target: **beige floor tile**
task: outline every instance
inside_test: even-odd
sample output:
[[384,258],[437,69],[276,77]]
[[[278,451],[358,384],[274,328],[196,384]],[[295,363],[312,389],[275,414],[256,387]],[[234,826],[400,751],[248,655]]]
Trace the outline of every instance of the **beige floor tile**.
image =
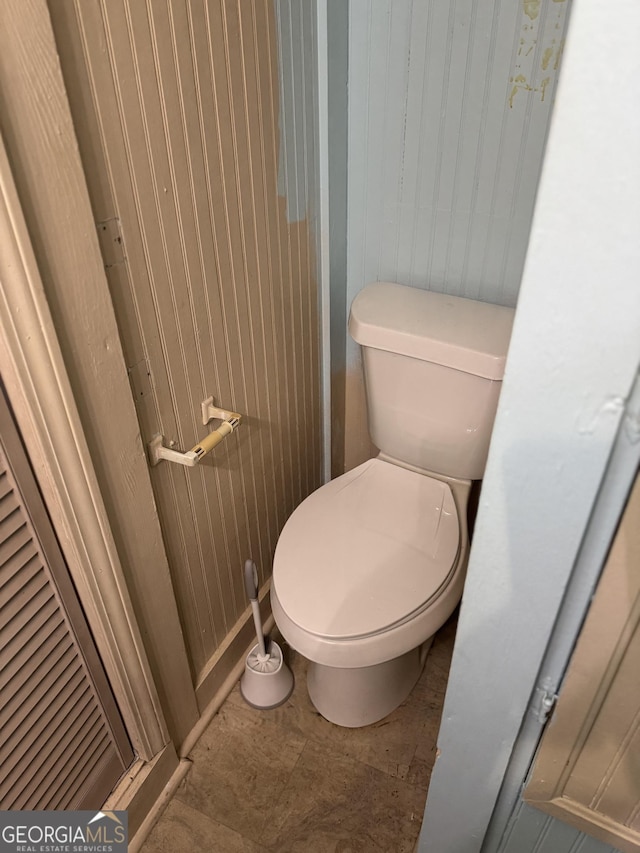
[[192,753],[193,767],[175,795],[182,802],[201,812],[209,818],[241,833],[248,838],[257,841],[265,823],[269,818],[273,804],[285,786],[305,744],[305,740],[260,715],[255,715],[247,708],[225,705],[214,719]]
[[283,853],[361,853],[378,853],[408,853],[413,850],[419,832],[424,804],[423,791],[367,765],[329,753],[319,744],[309,741],[291,776],[289,783],[273,809],[271,818],[265,828],[261,841],[263,849]]
[[436,742],[456,627],[454,618],[435,637],[423,674],[406,703],[382,721],[362,729],[347,729],[332,725],[320,716],[310,702],[306,688],[304,658],[291,654],[291,663],[296,679],[295,691],[286,704],[272,711],[257,711],[244,704],[237,685],[192,752],[193,767],[142,850],[146,853],[178,853],[199,850],[215,853],[308,851],[312,853],[397,853],[412,852],[419,832],[427,789],[436,754]]
[[261,853],[261,847],[234,831],[209,819],[201,813],[174,798],[165,811],[144,845],[144,853],[192,853],[192,851],[206,851],[206,853]]
[[405,778],[413,784],[427,789],[437,754],[437,738],[439,730],[450,665],[457,620],[453,619],[448,622],[436,636],[425,667],[425,671],[414,692],[419,695],[416,700],[421,702],[421,717],[418,729],[417,747]]
[[434,731],[426,735],[418,746],[404,778],[408,782],[423,789],[426,792],[428,788],[437,752],[436,738],[438,729],[436,727]]
[[[308,696],[305,674],[307,664],[304,658],[289,649],[287,656],[296,680],[293,696],[282,706],[269,712],[250,711],[257,716],[264,716],[303,738],[312,740],[343,756],[354,758],[397,778],[407,779],[426,788],[435,756],[436,740],[456,625],[455,619],[449,621],[437,635],[428,656],[423,674],[407,700],[394,712],[373,725],[357,729],[347,729],[331,724],[319,715]],[[246,708],[237,686],[227,701]]]

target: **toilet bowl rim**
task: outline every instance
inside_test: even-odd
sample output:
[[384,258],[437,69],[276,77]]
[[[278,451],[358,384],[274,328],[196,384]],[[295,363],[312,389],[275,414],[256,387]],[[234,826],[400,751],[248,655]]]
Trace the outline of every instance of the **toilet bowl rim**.
[[[466,512],[460,512],[461,503],[448,477],[443,480],[376,457],[322,486],[300,504],[288,520],[279,538],[274,557],[273,578],[283,610],[290,621],[308,634],[329,640],[352,641],[378,635],[413,619],[442,593],[451,581],[465,537]],[[381,552],[369,545],[371,534],[366,517],[357,511],[361,501],[348,503],[346,513],[341,502],[347,493],[339,481],[348,476],[347,488],[366,482],[358,472],[368,473],[371,465],[376,469],[366,489],[367,495],[374,496],[374,510],[385,512],[389,483],[402,489],[402,480],[384,473],[383,469],[406,473],[411,478],[405,490],[408,498],[407,515],[417,514],[413,525],[394,527],[377,539]],[[410,500],[417,480],[425,481],[426,493],[417,496],[425,502],[424,523],[420,522],[420,501]],[[359,605],[361,589],[375,599],[373,608],[364,608]],[[318,520],[324,533],[318,541],[318,548],[309,546],[318,532]],[[430,507],[435,507],[437,517],[429,516]],[[377,577],[375,584],[367,593],[372,577]],[[393,578],[401,570],[401,583]],[[332,485],[333,492],[320,494]],[[306,513],[299,514],[306,504]],[[435,498],[439,504],[429,504]],[[372,565],[378,572],[372,575]]]
[[[459,552],[457,565],[450,575],[450,582],[442,586],[440,595],[430,600],[413,618],[393,625],[378,633],[356,638],[333,639],[314,634],[300,627],[289,618],[279,602],[275,585],[271,586],[271,606],[276,623],[289,645],[309,660],[325,665],[352,668],[374,665],[398,656],[421,644],[440,628],[453,611],[461,599],[468,560],[468,540],[466,535]],[[429,624],[431,619],[434,623],[426,634],[424,630],[418,631],[418,626]]]
[[274,578],[272,578],[271,589],[271,596],[276,598],[280,611],[285,614],[288,621],[309,636],[333,644],[347,644],[372,638],[380,637],[418,618],[421,614],[435,606],[440,598],[445,595],[454,581],[460,565],[461,559],[465,556],[463,552],[465,543],[460,541],[458,549],[450,570],[445,579],[435,592],[418,607],[411,611],[403,617],[377,630],[362,634],[337,637],[314,632],[296,622],[286,613],[278,597]]

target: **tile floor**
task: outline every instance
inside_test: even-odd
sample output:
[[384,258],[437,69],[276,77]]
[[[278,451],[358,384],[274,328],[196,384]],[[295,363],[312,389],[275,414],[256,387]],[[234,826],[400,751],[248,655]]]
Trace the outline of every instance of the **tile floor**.
[[428,784],[435,757],[437,735],[456,627],[455,617],[436,635],[421,679],[403,705],[379,723],[360,729],[345,729],[327,722],[315,711],[306,692],[304,659],[285,649],[297,683],[289,701],[274,711],[259,712],[245,705],[236,686],[191,753],[193,767],[144,844],[143,853],[259,853],[263,851],[325,853],[412,853],[419,833]]

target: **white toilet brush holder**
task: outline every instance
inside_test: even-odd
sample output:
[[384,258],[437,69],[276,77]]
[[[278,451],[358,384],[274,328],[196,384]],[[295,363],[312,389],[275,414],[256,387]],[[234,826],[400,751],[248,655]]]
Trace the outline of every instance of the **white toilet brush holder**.
[[293,675],[284,661],[282,650],[276,642],[264,637],[258,602],[258,576],[256,566],[251,560],[246,560],[244,568],[244,578],[245,586],[251,605],[258,642],[247,655],[244,672],[240,681],[240,691],[245,702],[256,709],[267,710],[275,708],[286,702],[292,692],[294,684]]

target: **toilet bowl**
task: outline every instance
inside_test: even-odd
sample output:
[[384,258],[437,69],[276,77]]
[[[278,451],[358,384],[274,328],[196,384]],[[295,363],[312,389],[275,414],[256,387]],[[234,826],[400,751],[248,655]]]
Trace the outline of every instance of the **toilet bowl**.
[[315,707],[327,720],[346,727],[364,726],[379,721],[405,700],[419,677],[434,633],[444,624],[461,599],[468,558],[467,504],[472,481],[482,478],[500,389],[513,317],[512,309],[386,283],[377,283],[362,289],[352,306],[348,330],[362,348],[370,435],[380,454],[321,487],[302,502],[287,521],[278,541],[274,558],[271,601],[275,622],[290,645],[308,659],[307,687]]
[[366,462],[317,490],[296,509],[282,531],[276,550],[271,596],[274,619],[291,645],[310,661],[307,677],[308,691],[317,710],[329,721],[348,727],[364,726],[383,718],[407,697],[421,673],[431,637],[453,612],[461,596],[468,553],[466,502],[470,482],[446,482],[378,457]]

